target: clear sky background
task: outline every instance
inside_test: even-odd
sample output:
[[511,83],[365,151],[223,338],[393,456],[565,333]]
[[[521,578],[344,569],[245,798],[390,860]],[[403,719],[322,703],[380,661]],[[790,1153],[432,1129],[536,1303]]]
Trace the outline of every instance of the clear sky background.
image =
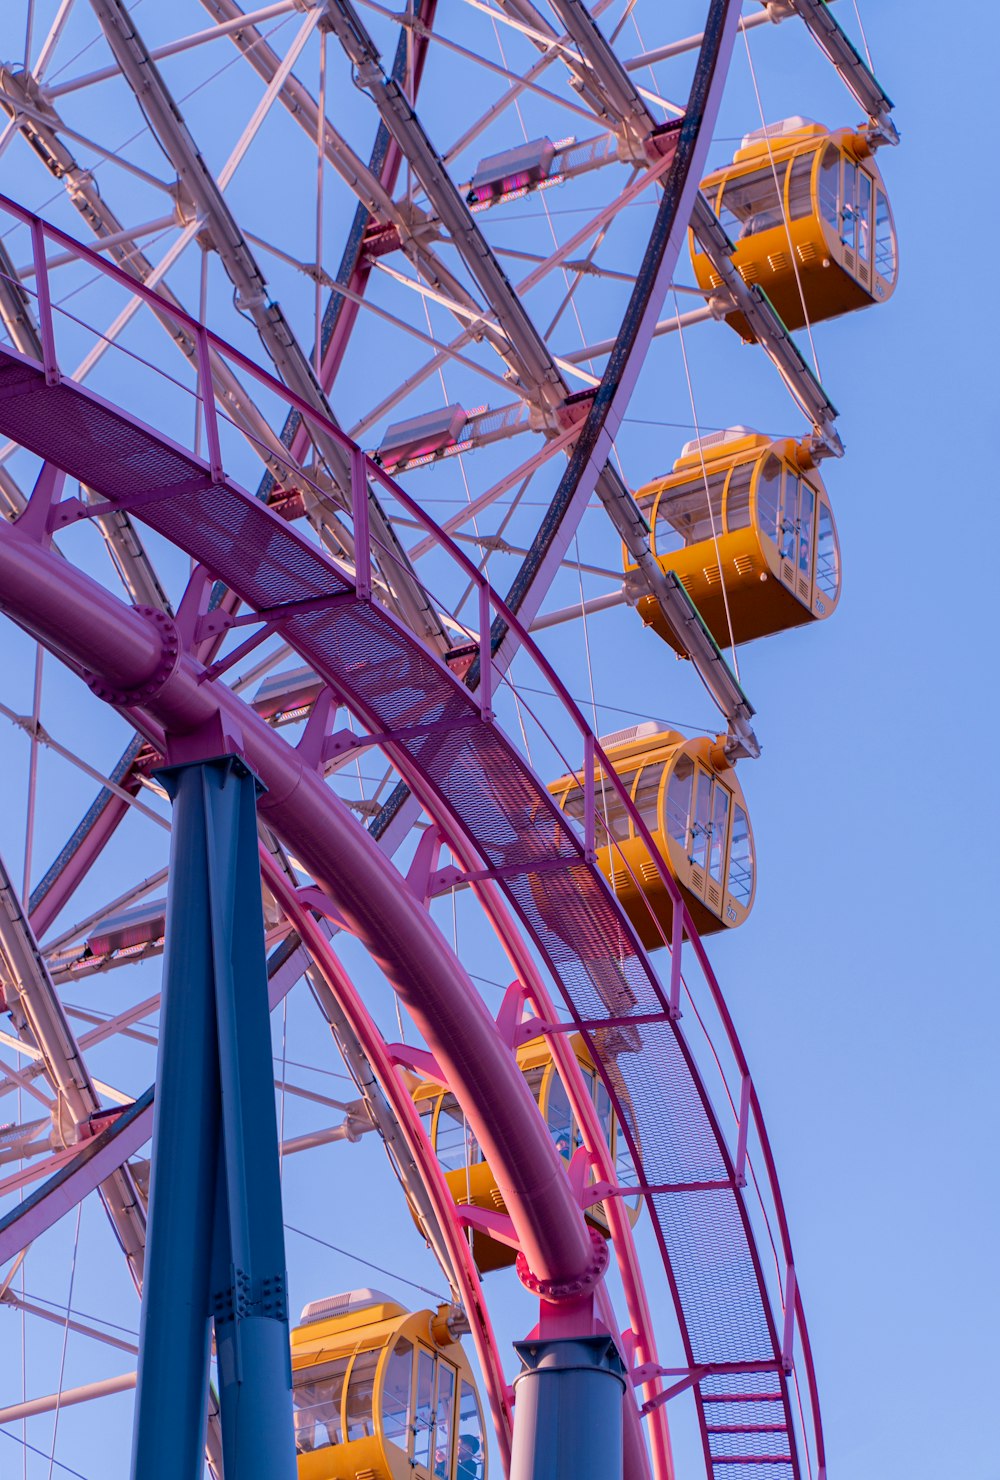
[[901,245],[901,286],[887,309],[816,330],[823,366],[841,415],[848,457],[830,474],[845,551],[845,596],[835,622],[790,676],[770,643],[750,686],[762,714],[766,753],[752,788],[765,908],[730,951],[744,969],[739,1018],[764,1095],[792,1223],[823,1393],[831,1474],[861,1480],[1000,1477],[988,1413],[998,1384],[998,1204],[995,1177],[998,1010],[996,806],[990,741],[1000,715],[990,646],[998,518],[993,453],[997,429],[996,307],[971,261],[996,240],[999,214],[983,156],[994,78],[995,13],[984,5],[936,7],[868,3],[863,12],[878,72],[894,100],[903,145],[880,159],[891,187]]
[[[759,897],[750,923],[711,949],[748,1053],[776,1153],[819,1375],[831,1480],[1000,1480],[992,1414],[1000,1390],[996,1109],[1000,1014],[995,939],[998,906],[995,677],[997,309],[990,260],[998,235],[992,105],[997,91],[995,7],[978,2],[946,7],[868,0],[862,11],[878,74],[895,100],[902,147],[880,154],[900,235],[901,283],[889,306],[816,328],[816,345],[848,449],[843,464],[824,467],[844,546],[845,594],[833,621],[746,650],[742,677],[758,711],[763,758],[743,771],[758,845]],[[327,1229],[330,1242],[396,1268],[400,1225],[367,1190],[378,1173],[368,1149],[329,1148],[317,1163],[331,1179],[317,1192],[315,1162],[289,1172],[297,1196],[337,1194]],[[718,325],[689,336],[702,425],[790,423],[765,369]],[[683,679],[624,610],[590,624],[605,702],[685,717]],[[788,25],[754,42],[770,119],[801,111],[835,125],[856,121],[851,100],[809,60],[804,96],[798,67],[809,44]],[[387,1282],[350,1259],[298,1243],[296,1302],[357,1284]],[[101,1415],[95,1407],[66,1414],[59,1455],[91,1480],[125,1473],[103,1448]],[[665,470],[688,431],[624,434],[622,451],[634,480]],[[725,140],[759,123],[739,49],[719,133]],[[0,1317],[0,1403],[20,1394],[14,1320]],[[686,403],[675,415],[652,377],[641,387],[631,413],[688,422]],[[497,1284],[504,1340],[521,1334],[528,1306]],[[99,1258],[81,1263],[76,1304],[102,1301],[102,1272]],[[66,1381],[86,1381],[92,1347],[71,1342]],[[20,775],[24,737],[0,738],[7,776]],[[435,1270],[418,1252],[406,1272],[435,1289]],[[678,1420],[679,1475],[694,1453],[689,1427]],[[0,1477],[22,1472],[15,1447],[0,1448]],[[17,850],[21,814],[0,824],[5,849]],[[305,1018],[291,1040],[310,1052]],[[710,161],[722,163],[732,146],[719,140]],[[66,1260],[66,1238],[52,1243],[52,1260]],[[836,8],[853,32],[851,0]],[[94,743],[105,758],[118,732]],[[37,174],[26,204],[40,204]]]

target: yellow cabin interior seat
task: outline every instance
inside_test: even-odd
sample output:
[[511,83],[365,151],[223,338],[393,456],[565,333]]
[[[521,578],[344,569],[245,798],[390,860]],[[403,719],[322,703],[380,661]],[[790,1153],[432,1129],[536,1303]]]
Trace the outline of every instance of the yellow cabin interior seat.
[[[502,1213],[507,1211],[502,1194],[457,1101],[443,1085],[424,1080],[414,1090],[414,1100],[456,1203]],[[542,1038],[523,1044],[515,1055],[560,1154],[568,1161],[583,1140],[549,1047]],[[619,1184],[627,1187],[635,1180],[630,1151],[604,1084],[597,1073],[582,1036],[573,1034],[571,1042],[616,1164]],[[478,1230],[473,1231],[473,1254],[481,1274],[512,1265],[517,1251]],[[588,1223],[607,1236],[609,1226],[602,1202],[587,1210]],[[640,1200],[637,1196],[626,1207],[633,1225],[639,1214]]]
[[[803,118],[792,118],[745,136],[730,165],[709,175],[700,186],[736,247],[732,261],[747,282],[761,286],[790,330],[889,299],[896,285],[898,262],[895,228],[884,184],[864,132],[847,128],[833,131]],[[710,294],[723,284],[692,233],[688,237],[697,285]],[[733,311],[725,319],[746,341],[754,338],[744,315]]]
[[[635,497],[650,525],[652,550],[663,570],[676,573],[720,647],[738,644],[831,616],[839,601],[841,578],[839,543],[829,498],[806,445],[790,439],[773,441],[741,426],[686,444],[671,473],[640,488]],[[681,648],[623,546],[626,587],[632,584],[640,617],[679,653]]]
[[[753,838],[742,788],[723,750],[722,738],[688,737],[647,722],[601,740],[605,753],[647,827],[662,862],[679,885],[698,932],[703,936],[744,923],[752,907],[755,891]],[[644,945],[651,950],[671,937],[674,904],[644,839],[636,833],[615,788],[595,770],[595,793],[597,861]],[[585,807],[584,775],[579,771],[548,785],[560,808],[583,826]]]
[[310,1303],[291,1334],[293,1397],[299,1480],[486,1480],[487,1460],[482,1411],[470,1363],[452,1329],[454,1312],[448,1307],[412,1312],[377,1290],[364,1289]]

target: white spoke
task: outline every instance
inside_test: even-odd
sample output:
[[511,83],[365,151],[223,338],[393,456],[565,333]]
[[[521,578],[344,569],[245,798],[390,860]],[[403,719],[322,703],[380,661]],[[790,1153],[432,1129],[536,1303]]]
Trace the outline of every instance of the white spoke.
[[[220,23],[151,50],[151,56],[155,61],[176,55],[232,33],[277,17],[300,8],[297,0],[278,0],[274,4],[249,12],[229,21]],[[61,84],[56,84],[47,89],[47,95],[51,98],[56,98],[117,76],[119,68],[110,66]],[[64,0],[65,5],[73,4],[73,0]]]
[[220,190],[225,191],[281,90],[286,80],[320,19],[321,11],[317,6],[306,18],[279,68],[217,179]]
[[64,1408],[133,1389],[136,1384],[137,1373],[131,1372],[118,1377],[104,1379],[74,1388],[61,1389],[58,1393],[14,1404],[0,1410],[0,1425],[60,1410]]

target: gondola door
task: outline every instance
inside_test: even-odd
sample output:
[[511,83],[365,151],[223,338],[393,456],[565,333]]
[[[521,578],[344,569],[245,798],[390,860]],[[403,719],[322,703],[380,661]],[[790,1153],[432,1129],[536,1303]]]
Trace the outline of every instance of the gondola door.
[[695,766],[693,815],[691,821],[689,860],[691,864],[690,890],[717,916],[722,916],[730,823],[731,796],[729,791],[710,770],[699,763]]

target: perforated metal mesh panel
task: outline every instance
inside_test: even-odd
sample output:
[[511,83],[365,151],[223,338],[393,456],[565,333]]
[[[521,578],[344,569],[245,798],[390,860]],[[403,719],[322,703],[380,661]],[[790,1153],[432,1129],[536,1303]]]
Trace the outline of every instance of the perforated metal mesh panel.
[[[489,866],[505,872],[499,882],[552,969],[566,1004],[591,1033],[624,1125],[634,1126],[633,1153],[645,1186],[675,1188],[650,1194],[646,1201],[668,1271],[690,1359],[696,1365],[764,1364],[772,1370],[715,1372],[697,1388],[707,1458],[715,1475],[792,1480],[799,1476],[786,1381],[754,1242],[727,1146],[678,1026],[669,1019],[665,993],[606,883],[517,749],[494,724],[482,721],[475,696],[383,608],[353,599],[352,590],[323,554],[256,500],[230,485],[195,486],[206,478],[204,464],[69,382],[45,388],[43,377],[0,351],[0,429],[115,502],[141,496],[133,513],[205,565],[253,608],[269,610],[329,596],[340,600],[286,617],[283,630],[297,651],[381,732],[440,722],[443,730],[398,741],[399,768],[446,805]],[[602,1028],[602,1022],[652,1017],[658,1020]],[[722,1188],[692,1188],[703,1182],[727,1183]]]

